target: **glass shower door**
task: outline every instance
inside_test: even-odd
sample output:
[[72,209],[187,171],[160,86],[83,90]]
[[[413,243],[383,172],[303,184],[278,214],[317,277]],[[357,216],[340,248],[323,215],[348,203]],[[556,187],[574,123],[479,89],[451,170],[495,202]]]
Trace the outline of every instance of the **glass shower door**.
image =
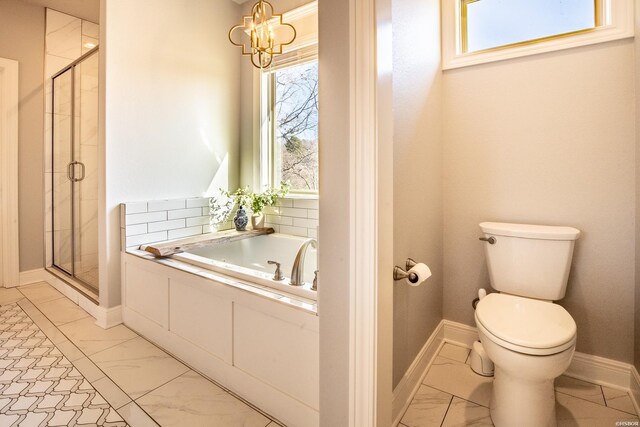
[[95,51],[83,57],[68,69],[53,77],[53,190],[52,194],[53,220],[53,265],[97,293],[98,289],[98,193],[97,170],[98,102],[98,55]]
[[73,250],[72,246],[73,220],[72,202],[73,196],[72,165],[73,121],[72,108],[73,68],[54,79],[53,84],[54,95],[53,102],[53,149],[52,153],[53,167],[53,191],[52,195],[53,219],[53,264],[68,274],[73,276]]
[[74,192],[74,252],[75,276],[96,289],[98,285],[98,205],[97,157],[98,117],[98,55],[94,54],[75,66],[75,100],[76,122],[74,150],[74,159],[76,163],[77,173]]

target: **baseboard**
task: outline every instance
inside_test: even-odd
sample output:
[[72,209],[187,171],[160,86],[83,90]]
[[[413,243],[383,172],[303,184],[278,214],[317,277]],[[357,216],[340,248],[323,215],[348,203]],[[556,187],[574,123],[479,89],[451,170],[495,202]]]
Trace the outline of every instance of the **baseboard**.
[[479,339],[478,336],[477,328],[464,324],[448,320],[443,320],[444,328],[444,340],[448,342],[466,347],[471,348],[472,344]]
[[[443,320],[436,329],[414,361],[394,391],[393,408],[394,426],[398,424],[402,415],[412,400],[435,355],[444,341],[470,348],[474,341],[478,340],[477,328],[449,320]],[[593,383],[630,392],[636,411],[640,414],[640,376],[636,368],[632,365],[622,362],[597,356],[576,352],[565,375]]]
[[597,384],[624,390],[629,392],[631,383],[631,370],[632,366],[629,364],[597,356],[575,352],[571,364],[565,373],[565,375]]
[[19,274],[19,283],[15,286],[20,286],[40,282],[47,281],[48,274],[44,268],[35,269],[21,272]]
[[[630,390],[631,372],[631,365],[614,360],[578,352],[576,352],[573,358],[570,366],[565,373],[565,375],[590,382],[619,389]],[[478,340],[478,335],[477,328],[456,322],[444,320],[444,341],[461,345],[470,348],[474,341]]]
[[20,273],[20,285],[24,285],[32,283],[45,282],[49,284],[96,319],[96,324],[105,329],[115,326],[122,323],[122,315],[121,306],[106,308],[100,306],[95,302],[55,275],[44,269],[37,269]]
[[117,305],[119,306],[109,308],[105,308],[97,305],[96,316],[96,324],[102,328],[107,329],[123,323],[122,314],[122,305]]
[[417,391],[428,369],[439,350],[443,341],[444,331],[443,327],[445,321],[441,321],[438,325],[416,357],[393,392],[392,412],[393,426],[397,426],[400,422],[403,415]]

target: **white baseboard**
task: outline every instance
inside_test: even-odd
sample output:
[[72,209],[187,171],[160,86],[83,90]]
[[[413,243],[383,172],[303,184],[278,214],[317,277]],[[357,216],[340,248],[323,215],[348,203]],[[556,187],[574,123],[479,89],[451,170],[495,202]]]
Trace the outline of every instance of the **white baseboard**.
[[20,272],[19,275],[19,283],[15,286],[20,286],[40,282],[47,281],[48,275],[45,269],[41,268]]
[[100,306],[96,306],[96,324],[102,328],[107,329],[123,323],[122,312],[122,306],[118,304],[118,306],[110,308],[105,308]]
[[[393,407],[394,427],[398,424],[404,412],[411,402],[435,355],[444,342],[448,342],[469,348],[478,338],[477,328],[448,320],[443,320],[436,329],[414,361],[394,391]],[[565,375],[593,383],[630,392],[636,410],[640,415],[640,375],[634,366],[623,362],[583,353],[576,352]]]
[[628,391],[630,390],[632,372],[631,374],[632,365],[610,359],[578,352],[575,352],[571,364],[565,373],[565,375],[597,384]]
[[638,371],[635,366],[632,366],[631,371],[630,394],[636,413],[640,415],[640,375]]
[[401,380],[393,391],[392,418],[394,421],[392,425],[397,426],[400,422],[403,415],[417,391],[427,371],[433,360],[438,353],[443,341],[443,326],[445,321],[441,321],[438,325],[403,376]]
[[96,324],[105,329],[115,326],[122,323],[122,313],[121,306],[106,308],[100,306],[66,283],[55,275],[44,269],[34,269],[36,270],[25,271],[20,273],[20,285],[25,285],[40,282],[46,282],[56,289],[73,302],[78,305],[89,314],[96,319]]
[[466,347],[471,348],[472,344],[479,339],[478,336],[477,328],[460,323],[448,320],[443,320],[444,326],[444,339],[448,342]]

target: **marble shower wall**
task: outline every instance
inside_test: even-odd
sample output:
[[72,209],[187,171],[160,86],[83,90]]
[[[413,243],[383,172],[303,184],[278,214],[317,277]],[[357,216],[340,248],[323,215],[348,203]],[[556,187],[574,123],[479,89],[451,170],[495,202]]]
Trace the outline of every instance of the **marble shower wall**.
[[[67,165],[71,159],[71,137],[73,132],[76,138],[73,157],[86,165],[86,178],[76,186],[76,206],[74,214],[77,218],[76,255],[76,272],[87,281],[93,281],[81,276],[97,274],[97,178],[98,56],[93,56],[76,69],[76,81],[72,82],[70,73],[55,79],[56,106],[52,106],[53,75],[99,44],[99,25],[50,9],[46,9],[45,85],[46,91],[44,148],[45,156],[45,209],[46,265],[51,266],[54,261],[53,243],[56,244],[56,264],[71,271],[72,242],[71,205],[71,184],[67,177]],[[75,84],[75,111],[71,111],[71,84]],[[56,199],[55,217],[52,213],[52,194]],[[55,148],[51,142],[54,136],[56,141]],[[73,115],[74,129],[70,129]]]

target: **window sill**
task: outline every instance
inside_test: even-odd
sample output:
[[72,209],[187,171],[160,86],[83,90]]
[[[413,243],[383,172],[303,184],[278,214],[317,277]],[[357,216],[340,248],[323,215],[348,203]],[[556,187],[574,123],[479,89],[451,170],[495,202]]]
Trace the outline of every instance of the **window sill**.
[[443,63],[443,70],[448,70],[515,58],[573,48],[633,37],[633,31],[616,31],[614,29],[602,27],[593,30],[574,35],[562,36],[546,41],[510,47],[498,48],[492,50],[466,54],[458,55],[448,58],[444,54]]
[[285,199],[307,200],[319,200],[319,195],[317,194],[292,193],[291,193],[282,198]]

